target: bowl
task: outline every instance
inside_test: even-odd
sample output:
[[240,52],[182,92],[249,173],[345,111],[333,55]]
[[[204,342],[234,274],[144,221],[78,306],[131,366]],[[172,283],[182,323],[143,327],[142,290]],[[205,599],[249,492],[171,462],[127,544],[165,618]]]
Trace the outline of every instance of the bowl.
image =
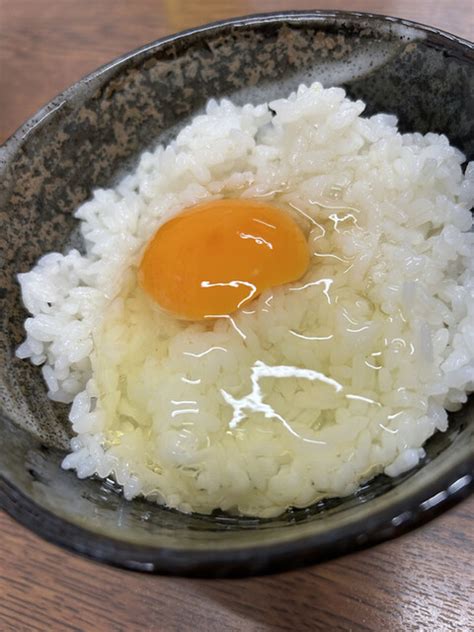
[[397,114],[402,131],[433,131],[443,133],[472,160],[474,156],[474,45],[435,29],[394,18],[357,13],[314,11],[249,16],[201,27],[156,41],[97,70],[54,99],[20,128],[0,150],[0,250],[2,261],[0,273],[0,505],[17,520],[50,541],[91,558],[130,569],[180,575],[216,577],[274,572],[312,563],[391,538],[421,524],[468,495],[473,489],[474,406],[472,398],[459,413],[451,414],[448,432],[435,434],[426,444],[426,458],[413,470],[393,479],[380,475],[349,497],[319,502],[306,509],[294,509],[275,519],[240,518],[217,512],[212,515],[184,514],[138,499],[126,502],[112,480],[80,479],[60,467],[70,436],[66,406],[48,401],[40,370],[13,356],[23,337],[24,313],[15,274],[28,270],[42,253],[78,245],[77,226],[71,213],[98,187],[110,186],[136,162],[138,154],[148,146],[169,141],[213,97],[229,96],[238,103],[259,102],[285,95],[302,83],[318,80],[327,85],[342,85],[351,97],[365,100],[368,114],[385,111]]

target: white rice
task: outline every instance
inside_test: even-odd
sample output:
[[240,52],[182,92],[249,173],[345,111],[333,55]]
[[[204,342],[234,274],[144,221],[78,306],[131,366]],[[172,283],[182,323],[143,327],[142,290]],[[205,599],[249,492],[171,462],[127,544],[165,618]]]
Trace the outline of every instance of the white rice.
[[[112,476],[122,485],[127,499],[142,494],[180,510],[209,512],[216,508],[261,516],[276,515],[289,506],[306,506],[320,497],[349,495],[363,481],[382,471],[393,477],[415,466],[424,455],[423,444],[436,430],[445,431],[448,423],[446,411],[458,410],[474,387],[474,267],[471,205],[474,199],[474,163],[462,171],[463,155],[439,134],[398,134],[396,117],[383,114],[363,119],[364,103],[349,101],[340,88],[323,89],[317,82],[269,105],[237,107],[228,101],[208,103],[206,114],[195,118],[168,147],[144,153],[135,172],[125,177],[115,189],[99,190],[76,211],[87,252],[50,253],[42,258],[31,272],[19,275],[24,303],[33,316],[25,321],[27,337],[16,353],[41,367],[51,400],[71,402],[70,419],[76,436],[62,466],[76,470],[78,476]],[[291,210],[308,233],[314,261],[303,280],[265,293],[242,313],[208,324],[179,322],[154,310],[133,281],[142,248],[163,220],[196,202],[222,197],[259,197]]]

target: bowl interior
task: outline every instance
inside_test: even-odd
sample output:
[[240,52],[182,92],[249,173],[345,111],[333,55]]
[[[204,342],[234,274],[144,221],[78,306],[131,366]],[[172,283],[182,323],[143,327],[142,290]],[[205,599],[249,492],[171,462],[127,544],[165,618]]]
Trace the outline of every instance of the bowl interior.
[[[93,556],[132,567],[173,572],[193,572],[192,558],[206,573],[231,573],[243,549],[267,548],[267,556],[247,557],[241,572],[267,571],[275,557],[271,546],[278,546],[283,566],[315,559],[392,534],[401,524],[417,522],[420,504],[460,480],[447,497],[469,487],[474,419],[472,400],[452,418],[448,431],[429,440],[426,459],[417,469],[394,480],[380,475],[351,497],[325,501],[303,510],[292,510],[277,519],[262,520],[217,514],[212,516],[184,515],[141,500],[124,501],[111,481],[81,480],[58,467],[70,438],[67,407],[48,401],[40,370],[14,358],[14,349],[22,341],[24,313],[15,276],[29,269],[41,254],[79,244],[73,211],[95,188],[113,185],[145,148],[168,142],[187,121],[202,109],[209,98],[231,97],[236,103],[259,102],[283,96],[303,82],[321,81],[325,85],[342,85],[352,98],[362,98],[367,104],[366,114],[388,112],[398,115],[401,131],[442,132],[472,160],[474,156],[474,57],[472,48],[450,37],[395,20],[347,14],[312,13],[260,17],[213,26],[150,45],[84,79],[48,105],[13,137],[0,154],[2,173],[0,188],[0,322],[0,501],[12,514],[50,538]],[[312,553],[303,547],[297,556],[290,543],[312,541]],[[219,571],[213,566],[210,551],[221,557]],[[210,555],[207,567],[199,553]],[[380,531],[382,515],[388,530]],[[221,566],[226,554],[231,566]]]

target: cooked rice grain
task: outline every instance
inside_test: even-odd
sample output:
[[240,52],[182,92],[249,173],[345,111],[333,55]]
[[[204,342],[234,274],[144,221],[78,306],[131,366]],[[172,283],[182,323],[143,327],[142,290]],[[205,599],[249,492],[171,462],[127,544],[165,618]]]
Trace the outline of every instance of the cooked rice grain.
[[[381,471],[393,477],[416,465],[424,454],[423,443],[437,430],[447,430],[447,411],[458,410],[474,387],[474,267],[471,205],[474,197],[474,163],[462,171],[463,156],[443,135],[398,134],[396,117],[383,114],[363,119],[364,103],[349,101],[341,88],[324,89],[318,83],[269,104],[236,106],[227,100],[209,102],[205,114],[196,117],[169,146],[142,153],[137,169],[111,190],[98,190],[76,212],[87,253],[48,254],[28,273],[19,275],[23,300],[32,317],[25,320],[26,338],[16,354],[41,366],[51,399],[71,403],[70,418],[76,436],[62,466],[76,470],[78,476],[114,476],[129,499],[140,493],[180,510],[209,512],[216,508],[262,516],[276,515],[289,506],[304,506],[322,497],[347,495],[363,481]],[[159,224],[184,208],[204,200],[228,197],[260,197],[290,210],[304,226],[316,256],[305,280],[264,294],[244,313],[208,325],[178,322],[152,309],[133,281],[142,248]],[[261,400],[279,416],[272,417],[247,407],[245,418],[235,421],[239,403],[257,383],[262,387]],[[184,405],[199,409],[198,422],[192,412],[172,416],[177,406],[169,402],[197,402]],[[298,367],[311,377],[279,376],[278,367]],[[339,392],[314,377],[318,372],[344,388]]]

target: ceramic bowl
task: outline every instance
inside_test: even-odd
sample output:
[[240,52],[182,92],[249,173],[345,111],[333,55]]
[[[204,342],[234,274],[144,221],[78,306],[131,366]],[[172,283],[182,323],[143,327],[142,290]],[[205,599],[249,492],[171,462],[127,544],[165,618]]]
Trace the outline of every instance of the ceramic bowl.
[[128,568],[170,574],[209,576],[235,576],[277,571],[315,562],[385,540],[423,523],[472,492],[474,409],[472,400],[458,413],[451,416],[448,432],[436,434],[426,445],[427,456],[416,469],[393,480],[380,475],[350,497],[320,502],[306,509],[291,510],[276,519],[235,518],[228,515],[186,515],[138,499],[127,503],[111,482],[79,479],[59,467],[70,437],[66,406],[49,402],[39,369],[15,358],[14,351],[23,338],[24,313],[15,274],[29,270],[41,254],[77,243],[76,222],[71,214],[97,187],[112,186],[123,172],[134,165],[142,149],[170,140],[189,118],[202,110],[208,98],[228,96],[240,104],[284,96],[303,82],[321,81],[326,85],[342,85],[351,97],[365,100],[368,114],[387,111],[398,115],[402,131],[442,132],[472,160],[474,156],[474,52],[470,43],[437,30],[397,19],[356,13],[298,12],[245,17],[202,27],[156,41],[97,70],[54,99],[21,128],[0,151],[0,505],[16,519],[50,541],[97,560]]

